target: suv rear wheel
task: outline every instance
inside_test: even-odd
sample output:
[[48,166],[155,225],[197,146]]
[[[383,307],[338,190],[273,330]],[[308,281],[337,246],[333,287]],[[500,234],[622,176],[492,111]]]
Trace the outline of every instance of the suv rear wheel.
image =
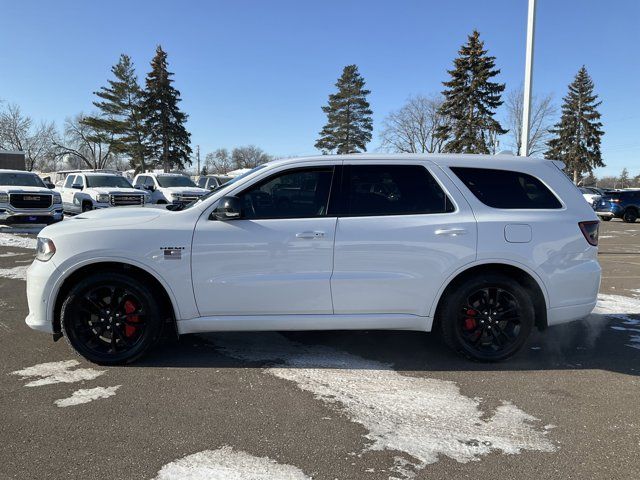
[[534,307],[529,294],[515,279],[499,274],[484,274],[477,277],[468,279],[447,294],[439,316],[440,327],[443,339],[449,347],[473,360],[488,362],[500,361],[513,355],[522,347],[529,335],[534,324]]
[[623,217],[623,221],[627,223],[635,223],[638,217],[638,212],[633,208],[629,208],[624,212]]
[[152,292],[144,285],[135,279],[119,273],[96,273],[85,278],[71,289],[62,306],[61,315],[61,325],[65,338],[78,354],[92,362],[104,365],[126,364],[134,361],[144,354],[157,340],[162,334],[163,322]]

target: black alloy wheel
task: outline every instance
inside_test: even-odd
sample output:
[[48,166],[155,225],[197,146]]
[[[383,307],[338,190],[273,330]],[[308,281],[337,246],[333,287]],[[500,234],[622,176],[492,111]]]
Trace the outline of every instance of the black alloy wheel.
[[446,343],[455,350],[474,360],[481,361],[498,361],[508,358],[520,349],[529,335],[534,323],[534,310],[530,295],[516,280],[502,275],[492,274],[476,279],[469,279],[449,294],[445,301],[440,321],[441,331]]
[[72,288],[63,304],[61,314],[61,324],[64,336],[77,353],[92,362],[105,365],[123,364],[132,362],[144,354],[160,337],[163,324],[152,293],[148,288],[134,278],[118,273],[97,273],[82,280]]

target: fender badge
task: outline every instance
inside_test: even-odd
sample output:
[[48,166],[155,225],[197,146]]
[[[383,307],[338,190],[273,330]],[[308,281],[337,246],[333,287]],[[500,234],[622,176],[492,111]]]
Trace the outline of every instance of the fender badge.
[[181,259],[182,251],[186,247],[161,247],[160,249],[163,251],[164,255],[164,259],[169,260],[179,260]]

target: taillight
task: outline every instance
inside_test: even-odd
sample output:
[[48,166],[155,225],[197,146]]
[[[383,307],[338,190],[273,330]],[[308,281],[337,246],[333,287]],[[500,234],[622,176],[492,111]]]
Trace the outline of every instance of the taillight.
[[598,244],[599,221],[586,221],[582,222],[579,222],[579,227],[588,243],[593,246],[597,246]]

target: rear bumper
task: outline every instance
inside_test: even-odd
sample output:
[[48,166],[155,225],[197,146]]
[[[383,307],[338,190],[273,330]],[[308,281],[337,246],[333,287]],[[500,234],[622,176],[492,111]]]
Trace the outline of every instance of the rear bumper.
[[547,322],[548,326],[557,325],[581,319],[589,315],[596,306],[597,300],[590,303],[552,308],[547,310]]

